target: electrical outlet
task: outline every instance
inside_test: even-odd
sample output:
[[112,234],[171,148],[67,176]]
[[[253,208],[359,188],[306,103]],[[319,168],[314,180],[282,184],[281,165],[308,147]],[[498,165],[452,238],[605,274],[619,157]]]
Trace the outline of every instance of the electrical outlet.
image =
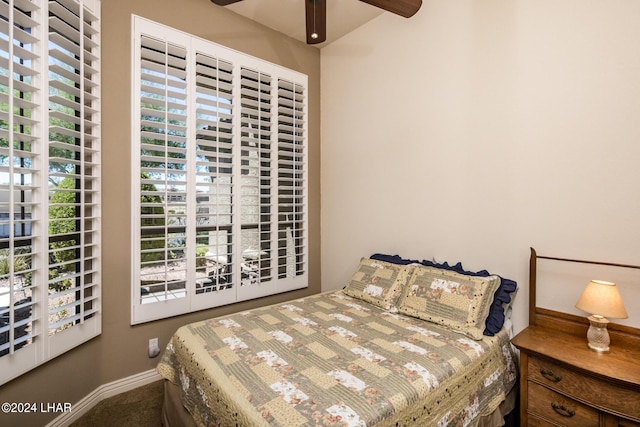
[[159,344],[158,342],[158,338],[153,338],[149,340],[148,353],[149,357],[152,358],[157,357],[160,352]]

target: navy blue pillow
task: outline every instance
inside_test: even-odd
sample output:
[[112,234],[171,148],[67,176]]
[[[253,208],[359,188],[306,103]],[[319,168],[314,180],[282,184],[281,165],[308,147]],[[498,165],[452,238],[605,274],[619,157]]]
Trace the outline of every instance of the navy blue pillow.
[[421,262],[417,260],[411,260],[402,258],[398,255],[390,255],[377,253],[368,258],[375,259],[381,261],[385,261],[390,263],[397,264],[406,265],[414,263],[418,264]]
[[[493,336],[500,331],[504,324],[505,318],[503,304],[511,302],[511,293],[515,292],[517,288],[517,283],[513,280],[500,277],[501,281],[499,286],[494,295],[494,299],[491,305],[488,317],[487,317],[483,334],[487,336]],[[477,272],[466,271],[462,266],[461,261],[451,267],[447,262],[441,264],[426,260],[421,261],[405,259],[397,255],[391,255],[376,253],[369,257],[372,259],[405,265],[414,263],[432,267],[454,271],[460,274],[484,277],[491,275],[488,271],[484,270]]]

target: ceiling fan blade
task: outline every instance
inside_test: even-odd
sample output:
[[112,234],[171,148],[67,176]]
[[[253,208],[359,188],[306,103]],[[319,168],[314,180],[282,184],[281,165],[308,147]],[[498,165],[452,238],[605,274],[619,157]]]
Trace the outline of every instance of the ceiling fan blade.
[[361,1],[371,5],[375,6],[403,17],[408,18],[414,15],[420,8],[422,4],[422,0],[361,0]]
[[211,0],[214,4],[222,6],[226,6],[240,1],[242,0]]
[[305,0],[306,22],[306,35],[308,44],[316,44],[324,42],[326,39],[326,0]]

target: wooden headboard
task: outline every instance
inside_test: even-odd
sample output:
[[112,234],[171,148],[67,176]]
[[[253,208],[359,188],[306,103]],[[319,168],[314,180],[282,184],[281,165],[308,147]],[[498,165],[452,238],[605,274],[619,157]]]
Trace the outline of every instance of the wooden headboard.
[[[537,261],[541,259],[562,262],[590,264],[625,268],[640,269],[640,266],[624,264],[551,257],[547,256],[538,255],[533,247],[531,248],[529,278],[529,326],[538,326],[560,330],[573,334],[585,336],[589,326],[589,322],[586,316],[578,316],[573,314],[561,312],[543,308],[537,306]],[[640,329],[611,322],[608,326],[609,333],[612,339],[621,343],[625,342],[634,345],[639,345],[640,341]]]

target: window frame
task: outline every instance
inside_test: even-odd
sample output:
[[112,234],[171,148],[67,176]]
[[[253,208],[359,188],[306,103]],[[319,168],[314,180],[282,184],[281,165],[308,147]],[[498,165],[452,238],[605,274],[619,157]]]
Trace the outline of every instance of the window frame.
[[[308,79],[306,75],[134,15],[132,21],[132,140],[131,169],[132,173],[131,204],[135,218],[132,222],[131,307],[131,325],[308,287],[308,184],[307,101]],[[143,229],[140,218],[142,189],[141,142],[142,127],[141,97],[143,88],[141,83],[143,44],[144,37],[152,38],[169,49],[184,50],[186,61],[186,144],[185,165],[186,173],[185,242],[179,256],[185,258],[184,282],[171,300],[166,278],[163,291],[153,293],[156,302],[144,303],[141,279],[141,257]],[[203,293],[201,280],[196,278],[195,266],[198,229],[207,230],[197,224],[198,214],[200,219],[209,215],[198,211],[195,189],[200,182],[192,155],[202,144],[198,145],[198,121],[196,63],[201,56],[231,64],[232,90],[230,109],[231,149],[230,217],[232,222],[224,227],[208,227],[220,230],[226,227],[230,250],[223,256],[232,259],[230,270],[225,272],[233,279],[228,286],[216,287],[210,292]],[[257,256],[265,257],[267,253],[272,261],[263,264],[269,267],[270,279],[261,279],[256,283],[240,279],[247,276],[246,257],[242,257],[241,240],[246,230],[261,225],[242,222],[243,209],[249,202],[243,201],[242,171],[252,169],[251,162],[263,162],[261,156],[249,161],[246,153],[250,151],[265,152],[261,147],[250,147],[242,141],[249,140],[244,122],[248,120],[242,107],[248,87],[243,87],[241,76],[243,70],[269,74],[271,81],[268,97],[273,101],[264,113],[265,118],[270,115],[268,145],[269,177],[258,176],[258,180],[270,182],[267,186],[271,191],[267,205],[260,203],[260,222],[268,215],[269,221],[262,236],[269,241],[261,241]],[[278,242],[278,232],[281,225],[279,219],[283,203],[278,202],[280,195],[282,200],[297,203],[294,208],[296,229],[293,249]],[[279,274],[278,261],[279,252],[295,251],[295,271]],[[297,90],[295,106],[288,109],[277,102],[287,92],[278,82],[284,82]],[[280,160],[285,144],[278,139],[284,132],[294,134],[288,148],[299,165],[293,165],[294,161]],[[286,180],[277,174],[291,168],[296,184],[290,184],[288,200],[285,196],[283,184]],[[295,107],[294,118],[282,119],[282,111],[287,110],[289,115]],[[165,235],[165,261],[167,266],[169,238]],[[163,206],[169,206],[165,182]],[[299,127],[293,131],[285,126],[285,121]],[[168,112],[163,126],[168,128],[170,121]],[[175,84],[167,73],[166,85]],[[206,169],[214,165],[206,162]],[[270,249],[263,252],[262,245]],[[217,260],[221,254],[213,254]],[[258,189],[258,198],[263,196]]]
[[[21,177],[20,183],[11,178],[0,186],[0,191],[8,195],[6,223],[7,236],[0,236],[2,249],[7,251],[8,272],[0,278],[8,283],[9,292],[0,292],[10,303],[1,308],[0,341],[3,351],[0,361],[0,385],[88,341],[101,333],[102,311],[101,303],[100,90],[100,0],[71,0],[37,1],[14,0],[7,5],[6,55],[3,70],[2,84],[7,96],[2,142],[5,157],[2,162],[3,175]],[[28,234],[14,232],[25,218],[15,221],[14,210],[26,205],[32,209]],[[28,271],[16,268],[17,259],[23,256],[14,250],[22,246],[32,247],[27,257]],[[25,83],[33,86],[33,98],[24,97]],[[16,130],[16,120],[26,120],[29,124]],[[24,145],[22,131],[30,127],[30,132]],[[21,111],[27,105],[32,114]],[[20,202],[15,202],[16,194],[20,194]],[[28,277],[26,286],[23,277],[26,272]],[[30,296],[17,300],[22,294]],[[21,159],[17,167],[14,159]],[[23,180],[30,175],[33,180]]]

